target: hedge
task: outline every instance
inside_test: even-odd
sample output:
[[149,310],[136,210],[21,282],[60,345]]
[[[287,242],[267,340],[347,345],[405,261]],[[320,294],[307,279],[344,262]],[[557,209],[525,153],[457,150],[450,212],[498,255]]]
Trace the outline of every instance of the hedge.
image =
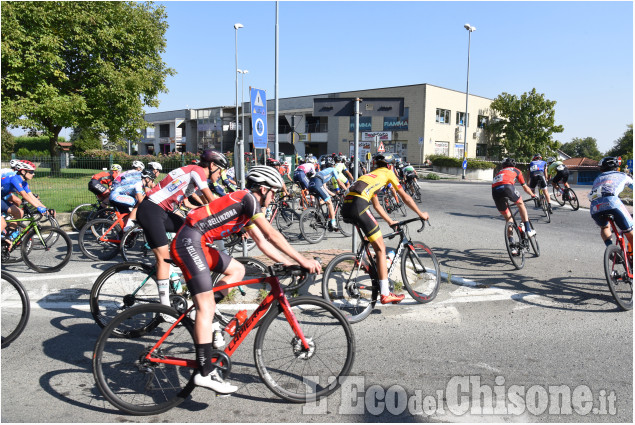
[[[463,159],[459,158],[439,155],[431,155],[427,157],[431,162],[434,166],[462,168]],[[473,159],[468,159],[467,165],[467,169],[494,169],[497,165],[491,162]]]

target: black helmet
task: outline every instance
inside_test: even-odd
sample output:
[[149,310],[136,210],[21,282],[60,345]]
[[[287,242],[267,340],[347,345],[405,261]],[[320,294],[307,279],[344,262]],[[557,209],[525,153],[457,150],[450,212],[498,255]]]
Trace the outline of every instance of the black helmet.
[[141,173],[142,178],[148,178],[152,180],[153,181],[155,180],[155,176],[153,172],[150,170],[146,170],[148,169],[144,170]]
[[505,158],[502,163],[502,166],[505,167],[515,167],[516,165],[516,160],[512,158]]
[[267,158],[266,163],[267,166],[279,166],[281,165],[280,161],[276,160],[273,158]]
[[605,157],[600,160],[598,164],[602,172],[603,171],[610,171],[615,170],[619,167],[618,159],[614,157]]
[[331,156],[329,156],[324,159],[324,163],[325,163],[327,167],[333,167],[335,163],[335,161],[333,157]]
[[537,154],[533,156],[532,161],[541,160],[542,160],[542,156],[541,154]]
[[394,155],[390,153],[385,153],[387,154],[379,154],[375,156],[374,160],[377,167],[384,167],[389,164],[393,164],[394,162]]
[[203,167],[207,167],[212,163],[224,169],[227,169],[229,164],[227,158],[222,154],[218,152],[209,149],[203,151],[200,157],[200,161],[199,165]]

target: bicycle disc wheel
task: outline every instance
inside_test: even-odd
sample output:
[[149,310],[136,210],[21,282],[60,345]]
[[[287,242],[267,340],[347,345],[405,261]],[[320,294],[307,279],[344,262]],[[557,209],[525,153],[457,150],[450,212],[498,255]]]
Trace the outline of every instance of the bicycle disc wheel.
[[139,262],[150,265],[155,264],[156,260],[154,254],[147,243],[143,229],[139,225],[135,225],[125,233],[121,241],[120,248],[122,256],[126,262]]
[[[521,238],[520,232],[517,226],[514,225],[514,222],[506,222],[504,237],[507,250],[509,256],[515,268],[519,270],[523,268],[525,261],[525,257],[524,250],[520,242]],[[508,235],[511,232],[513,240],[513,243],[510,243]]]
[[406,246],[401,256],[401,270],[403,281],[408,292],[414,300],[420,303],[427,303],[435,298],[439,289],[441,279],[439,263],[436,256],[428,246],[421,242],[415,241],[411,241],[410,245]]
[[98,219],[89,222],[82,228],[79,234],[79,245],[82,252],[89,258],[96,260],[107,261],[115,257],[120,250],[120,241],[123,234],[121,227],[118,224],[112,227],[113,221],[106,219]]
[[[105,270],[96,280],[92,287],[89,301],[91,313],[96,323],[103,328],[109,324],[119,313],[139,304],[159,303],[159,292],[154,268],[142,263],[124,263],[115,265]],[[115,328],[112,332],[122,336],[129,336]]]
[[328,223],[328,219],[321,214],[314,208],[309,208],[302,213],[300,217],[300,231],[305,240],[313,244],[320,242],[325,237]]
[[559,189],[552,186],[552,190],[553,196],[556,201],[560,206],[564,206],[565,202],[563,198],[563,192]]
[[70,216],[70,223],[72,227],[75,231],[80,231],[83,226],[87,223],[87,219],[90,214],[95,210],[95,204],[86,203],[78,206],[74,208]]
[[56,227],[39,227],[39,236],[33,228],[24,238],[21,248],[22,256],[28,267],[40,273],[49,273],[56,272],[62,269],[70,260],[72,252],[72,242],[69,236],[62,230]]
[[9,346],[23,331],[28,321],[30,313],[30,303],[28,295],[25,289],[16,277],[7,272],[1,272],[1,279],[1,349]]
[[607,282],[610,290],[619,307],[624,310],[631,310],[633,307],[633,296],[632,279],[629,275],[623,251],[619,246],[613,244],[607,247],[604,254],[604,269]]
[[569,189],[569,202],[573,210],[576,211],[579,209],[579,201],[577,197],[577,196],[573,190],[574,189]]
[[305,350],[286,317],[283,310],[279,305],[275,307],[263,318],[254,343],[254,355],[256,367],[261,378],[270,390],[280,397],[291,402],[306,402],[310,400],[316,400],[329,395],[338,389],[342,378],[348,375],[352,367],[355,353],[355,340],[351,326],[339,311],[325,300],[311,296],[304,296],[288,300],[298,326],[308,343],[309,349]]
[[352,253],[343,253],[334,258],[327,266],[322,279],[322,297],[332,304],[352,323],[356,323],[366,318],[372,311],[376,303],[379,292],[378,286],[373,284],[373,280],[368,271],[368,265],[359,265],[356,259],[356,255]]
[[[119,409],[131,415],[149,415],[162,413],[178,405],[188,397],[194,387],[192,378],[196,367],[195,352],[193,340],[193,325],[189,317],[184,317],[155,351],[153,358],[176,358],[188,361],[188,367],[148,361],[145,357],[164,335],[180,315],[177,311],[170,307],[159,304],[149,304],[136,306],[118,315],[101,333],[95,346],[92,363],[94,377],[98,388],[106,400]],[[130,339],[121,339],[115,329],[145,329]]]

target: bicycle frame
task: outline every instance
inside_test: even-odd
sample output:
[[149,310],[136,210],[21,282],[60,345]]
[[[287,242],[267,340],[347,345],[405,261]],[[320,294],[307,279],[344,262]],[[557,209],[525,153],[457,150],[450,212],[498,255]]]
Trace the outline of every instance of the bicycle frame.
[[124,220],[128,217],[129,213],[120,213],[115,210],[115,213],[117,218],[112,224],[99,238],[99,242],[107,242],[111,243],[120,244],[121,240],[119,239],[108,239],[104,237],[117,225],[121,225],[120,226],[123,230],[124,226]]
[[10,223],[15,223],[24,222],[28,221],[29,223],[25,228],[21,230],[17,237],[14,240],[9,252],[11,252],[20,245],[22,239],[31,229],[35,229],[35,233],[42,242],[42,243],[46,248],[46,243],[39,232],[40,228],[37,223],[36,219],[32,217],[25,218],[13,219],[5,219],[7,225]]
[[[278,276],[268,276],[270,277],[257,278],[224,285],[212,288],[214,292],[242,285],[249,285],[267,283],[272,287],[269,293],[252,314],[237,330],[233,338],[227,345],[224,351],[229,358],[242,343],[250,332],[255,328],[256,323],[261,320],[268,311],[274,302],[278,301],[284,312],[285,316],[296,336],[300,339],[305,350],[309,350],[309,344],[300,328],[282,288],[280,286]],[[162,363],[198,369],[198,364],[196,360],[184,359],[167,356],[157,357],[153,357],[152,355],[180,322],[187,315],[196,307],[194,305],[189,307],[169,329],[157,343],[150,349],[145,359],[153,363]]]
[[630,261],[629,260],[627,251],[626,247],[626,243],[620,231],[617,227],[613,219],[609,217],[609,223],[611,227],[612,232],[616,235],[616,245],[618,245],[622,251],[624,255],[625,260],[625,264],[629,278],[633,279],[633,273]]

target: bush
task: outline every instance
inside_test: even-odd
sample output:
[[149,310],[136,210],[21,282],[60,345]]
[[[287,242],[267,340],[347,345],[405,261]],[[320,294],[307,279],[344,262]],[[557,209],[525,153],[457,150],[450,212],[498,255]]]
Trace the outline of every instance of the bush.
[[437,174],[433,173],[428,173],[425,178],[425,179],[430,180],[439,180],[440,178]]
[[[428,158],[434,166],[445,167],[449,167],[462,168],[463,159],[459,158],[437,155],[429,155]],[[467,169],[493,169],[497,166],[491,162],[473,159],[468,159]]]

